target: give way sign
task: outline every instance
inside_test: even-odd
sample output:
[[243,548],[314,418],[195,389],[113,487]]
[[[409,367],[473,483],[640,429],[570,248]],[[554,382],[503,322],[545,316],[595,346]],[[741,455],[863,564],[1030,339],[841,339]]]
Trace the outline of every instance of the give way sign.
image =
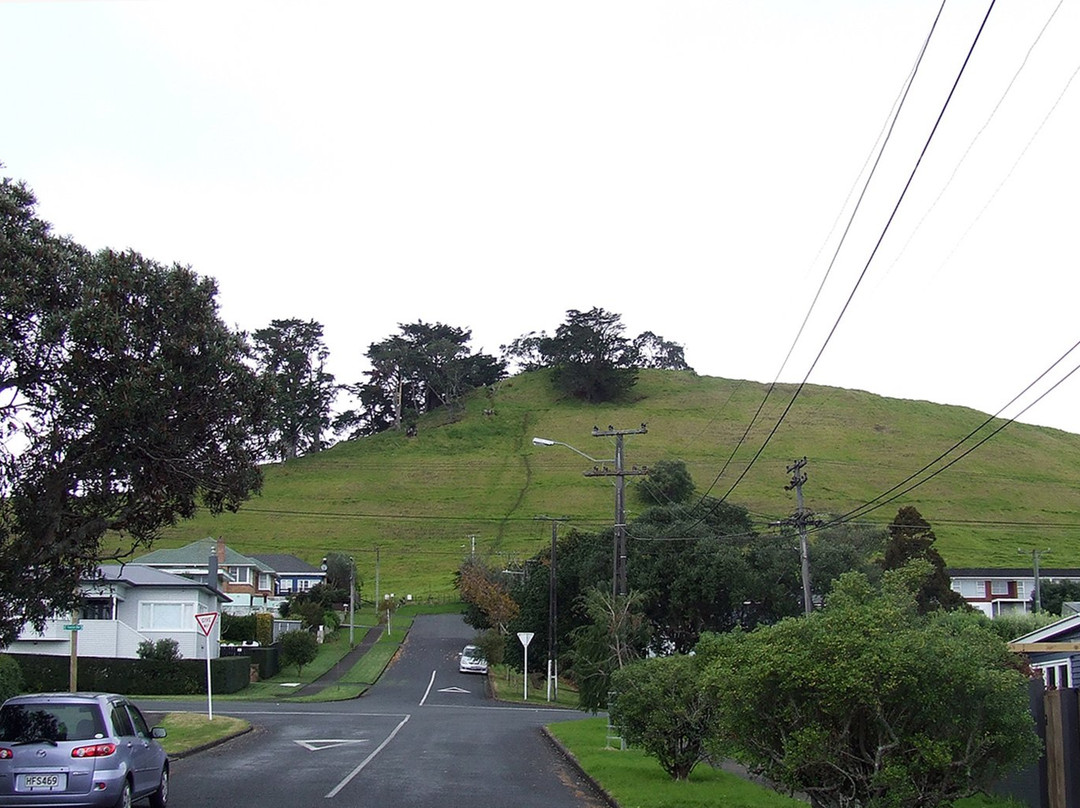
[[215,612],[213,613],[208,613],[196,614],[195,617],[203,634],[208,638],[219,615]]

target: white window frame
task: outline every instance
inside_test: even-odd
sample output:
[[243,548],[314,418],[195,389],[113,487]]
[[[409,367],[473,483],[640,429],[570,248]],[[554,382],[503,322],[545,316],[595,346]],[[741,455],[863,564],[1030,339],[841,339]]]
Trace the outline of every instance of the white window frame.
[[252,570],[250,566],[229,566],[227,570],[234,584],[245,585],[252,585]]
[[195,612],[194,604],[189,601],[143,601],[139,603],[138,616],[138,630],[149,632],[180,631],[194,631],[196,627],[194,616]]
[[975,599],[985,597],[985,584],[982,580],[962,579],[952,581],[952,588],[967,599]]
[[990,594],[993,596],[1007,596],[1010,594],[1009,587],[1009,581],[1002,579],[992,579],[990,582]]
[[266,573],[260,573],[258,577],[258,584],[257,589],[261,591],[272,591],[272,579],[270,574]]
[[[1031,664],[1032,668],[1041,672],[1047,689],[1061,689],[1073,687],[1071,664],[1069,659],[1060,659],[1045,662]],[[1064,683],[1061,681],[1064,676]]]

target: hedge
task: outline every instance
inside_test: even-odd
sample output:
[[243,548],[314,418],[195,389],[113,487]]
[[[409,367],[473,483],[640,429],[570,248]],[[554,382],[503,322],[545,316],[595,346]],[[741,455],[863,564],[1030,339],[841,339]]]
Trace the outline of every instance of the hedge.
[[[79,690],[118,693],[128,695],[185,695],[206,694],[206,660],[186,659],[168,663],[157,660],[79,657],[77,670]],[[70,660],[67,656],[12,654],[22,669],[25,692],[62,692],[69,690],[69,672]],[[214,693],[235,693],[246,687],[250,680],[250,660],[247,656],[211,659],[211,676]]]

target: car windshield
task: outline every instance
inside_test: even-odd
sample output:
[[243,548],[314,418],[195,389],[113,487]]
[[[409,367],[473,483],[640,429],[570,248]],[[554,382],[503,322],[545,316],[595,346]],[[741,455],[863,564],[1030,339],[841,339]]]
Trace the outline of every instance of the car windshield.
[[47,704],[20,703],[5,705],[0,711],[0,742],[21,743],[80,741],[104,737],[105,731],[99,708],[92,704]]

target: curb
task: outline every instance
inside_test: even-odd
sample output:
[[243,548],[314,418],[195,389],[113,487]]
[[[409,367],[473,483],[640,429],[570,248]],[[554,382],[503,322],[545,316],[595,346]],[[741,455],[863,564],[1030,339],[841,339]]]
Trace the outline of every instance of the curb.
[[171,760],[180,760],[221,745],[234,739],[250,733],[256,729],[250,725],[246,728],[210,742],[175,753],[169,754],[168,757]]
[[592,785],[598,795],[612,808],[622,808],[611,794],[605,789],[583,768],[576,758],[545,726],[541,726],[540,731],[543,735],[580,775],[586,781]]

